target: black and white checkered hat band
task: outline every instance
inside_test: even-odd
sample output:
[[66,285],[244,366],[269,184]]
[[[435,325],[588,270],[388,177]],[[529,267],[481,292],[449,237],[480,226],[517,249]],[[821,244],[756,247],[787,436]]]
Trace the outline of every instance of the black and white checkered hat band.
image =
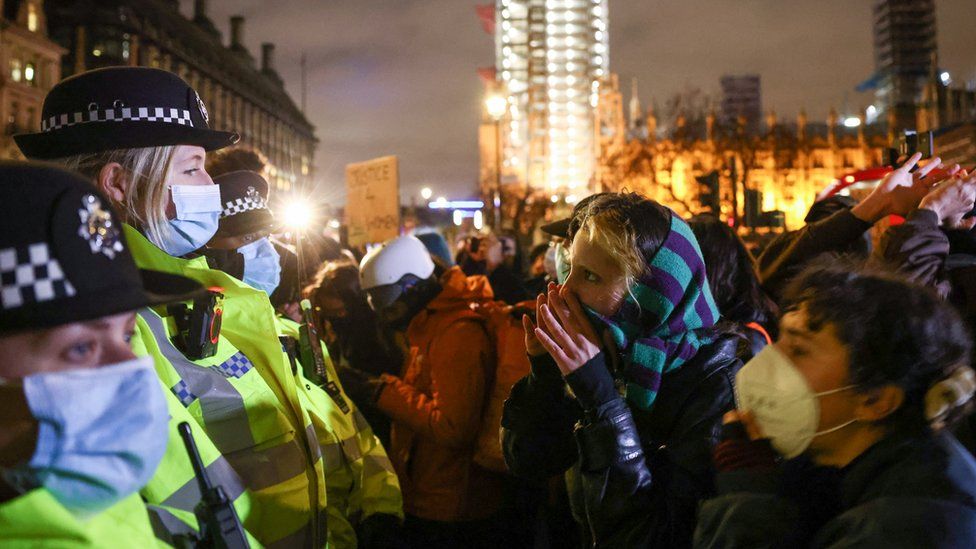
[[189,110],[185,110],[173,108],[153,107],[125,107],[123,108],[97,109],[85,112],[77,112],[69,114],[61,114],[42,120],[41,129],[45,132],[75,125],[96,122],[110,122],[139,121],[173,123],[193,127]]
[[29,303],[42,302],[74,296],[77,292],[65,276],[57,259],[51,256],[47,243],[42,242],[20,247],[0,249],[0,309],[13,309]]
[[227,218],[250,210],[267,209],[266,202],[262,199],[257,199],[257,200],[245,197],[246,198],[238,198],[230,202],[226,202],[220,218]]

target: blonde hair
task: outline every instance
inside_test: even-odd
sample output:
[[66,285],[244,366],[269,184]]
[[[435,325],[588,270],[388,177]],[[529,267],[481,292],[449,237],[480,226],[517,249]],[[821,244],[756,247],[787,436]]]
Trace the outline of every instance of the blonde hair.
[[165,183],[169,175],[176,146],[143,147],[142,148],[120,149],[88,154],[84,154],[61,158],[53,161],[68,169],[76,171],[89,178],[97,185],[100,172],[105,165],[112,163],[118,163],[128,176],[128,184],[123,202],[114,204],[119,209],[124,221],[141,228],[152,241],[160,241],[161,227],[166,220],[167,188]]
[[589,242],[599,247],[613,258],[625,275],[628,288],[632,287],[646,269],[646,264],[638,248],[637,241],[637,235],[621,217],[617,211],[610,209],[591,214],[587,212],[575,237],[576,238],[584,237]]

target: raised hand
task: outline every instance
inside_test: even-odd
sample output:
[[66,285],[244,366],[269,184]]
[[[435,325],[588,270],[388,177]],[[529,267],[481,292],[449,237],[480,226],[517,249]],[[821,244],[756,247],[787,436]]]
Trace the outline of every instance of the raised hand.
[[976,218],[963,219],[964,215],[973,210],[976,199],[976,175],[970,175],[963,171],[956,171],[957,175],[934,187],[920,202],[919,209],[924,209],[935,212],[939,219],[940,223],[949,228],[970,229],[976,224]]
[[873,191],[850,211],[857,217],[872,224],[888,215],[894,214],[903,216],[916,209],[922,199],[932,187],[946,177],[939,179],[927,177],[933,170],[942,167],[940,158],[934,157],[913,173],[911,170],[918,164],[922,154],[917,152],[898,168],[887,174]]
[[564,287],[549,287],[546,303],[541,304],[538,321],[546,326],[543,330],[541,326],[535,329],[535,335],[544,348],[553,358],[564,376],[573,372],[601,352],[600,340],[588,320],[576,296]]

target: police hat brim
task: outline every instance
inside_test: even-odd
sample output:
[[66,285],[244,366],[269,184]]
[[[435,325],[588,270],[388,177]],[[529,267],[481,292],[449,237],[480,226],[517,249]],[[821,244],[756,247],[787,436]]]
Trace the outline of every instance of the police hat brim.
[[83,154],[99,153],[110,150],[177,145],[195,145],[210,151],[220,149],[237,143],[239,137],[238,133],[199,128],[171,123],[135,121],[105,121],[84,123],[49,131],[15,135],[14,140],[26,158],[49,160]]
[[568,238],[568,231],[572,218],[564,218],[545,225],[540,226],[540,230],[547,234],[563,238]]
[[186,277],[152,270],[139,269],[143,287],[130,285],[46,302],[33,303],[29,306],[5,311],[0,316],[0,336],[18,332],[56,327],[77,322],[84,322],[140,309],[144,307],[186,301],[205,295],[207,291],[202,285]]
[[270,211],[266,209],[260,209],[243,212],[220,220],[218,230],[215,236],[221,238],[236,237],[243,236],[259,232],[264,232],[271,234],[277,231],[281,225]]

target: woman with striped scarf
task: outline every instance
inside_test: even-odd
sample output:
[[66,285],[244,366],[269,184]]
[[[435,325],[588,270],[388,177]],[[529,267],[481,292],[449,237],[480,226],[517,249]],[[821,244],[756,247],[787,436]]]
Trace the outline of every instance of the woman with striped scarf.
[[670,209],[635,193],[604,193],[577,210],[568,230],[569,266],[560,273],[561,285],[552,284],[537,300],[536,323],[525,317],[526,344],[533,371],[513,388],[503,419],[503,445],[509,465],[515,475],[538,478],[565,473],[575,518],[583,525],[584,536],[597,547],[683,547],[691,544],[698,503],[714,493],[714,476],[709,457],[725,412],[734,407],[732,379],[741,363],[736,359],[736,336],[718,327],[719,315],[708,285],[701,251],[689,226]]

